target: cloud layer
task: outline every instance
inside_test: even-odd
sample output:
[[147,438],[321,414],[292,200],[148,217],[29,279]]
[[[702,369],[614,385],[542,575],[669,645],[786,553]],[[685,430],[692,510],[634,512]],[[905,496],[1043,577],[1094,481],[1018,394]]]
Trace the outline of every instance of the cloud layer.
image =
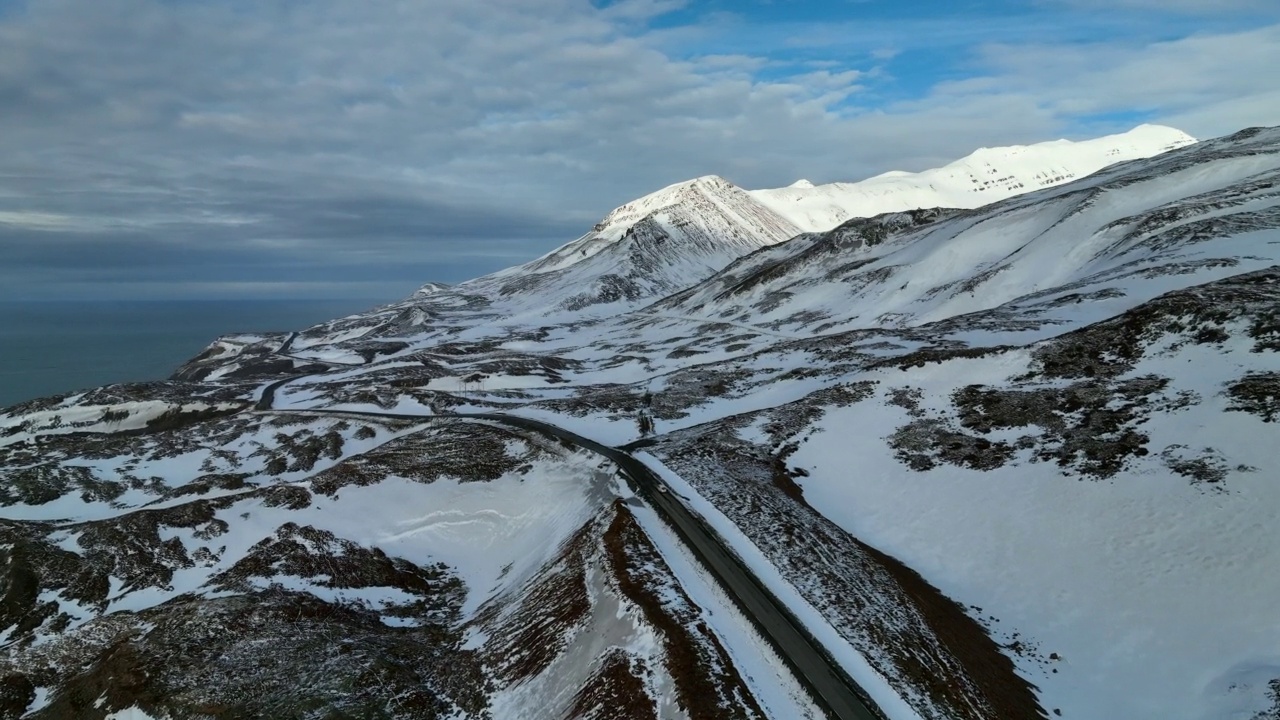
[[[1280,64],[1280,21],[1258,23],[1256,3],[1236,2],[1251,28],[1218,26],[1170,37],[1093,33],[1095,12],[1048,3],[1077,36],[1058,41],[1038,14],[935,18],[853,17],[866,3],[848,5],[846,17],[781,23],[658,0],[630,0],[601,6],[581,0],[364,0],[219,0],[201,3],[148,0],[0,0],[0,297],[125,297],[298,294],[395,297],[430,279],[455,281],[526,259],[576,236],[612,207],[671,182],[714,172],[749,187],[864,177],[890,169],[918,170],[965,154],[975,147],[1118,131],[1130,116],[1173,124],[1200,136],[1222,134],[1249,124],[1279,123],[1280,99],[1270,75]],[[1177,3],[1188,13],[1205,3]]]

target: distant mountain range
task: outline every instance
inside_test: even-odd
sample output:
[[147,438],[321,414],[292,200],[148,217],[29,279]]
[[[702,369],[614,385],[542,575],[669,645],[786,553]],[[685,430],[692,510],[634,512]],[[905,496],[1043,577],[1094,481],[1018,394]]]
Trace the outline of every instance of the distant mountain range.
[[522,304],[540,309],[577,311],[604,304],[610,311],[680,290],[706,278],[739,257],[803,233],[824,232],[849,219],[925,208],[974,208],[1028,192],[1066,183],[1117,163],[1144,158],[1196,142],[1192,137],[1171,128],[1145,125],[1127,133],[1082,142],[1058,141],[1027,146],[985,149],[944,167],[916,174],[895,172],[855,183],[836,183],[816,187],[804,180],[784,189],[745,191],[719,176],[707,176],[675,184],[615,209],[585,235],[538,259],[461,285],[458,292],[480,294],[491,301],[519,297]]

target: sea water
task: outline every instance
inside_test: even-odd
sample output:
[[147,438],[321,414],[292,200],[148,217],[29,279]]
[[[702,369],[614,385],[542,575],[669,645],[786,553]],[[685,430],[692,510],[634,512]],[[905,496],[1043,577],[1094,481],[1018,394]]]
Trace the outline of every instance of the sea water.
[[220,300],[216,301],[0,302],[0,408],[30,399],[120,382],[165,379],[220,335],[241,332],[291,331],[378,306],[378,300]]

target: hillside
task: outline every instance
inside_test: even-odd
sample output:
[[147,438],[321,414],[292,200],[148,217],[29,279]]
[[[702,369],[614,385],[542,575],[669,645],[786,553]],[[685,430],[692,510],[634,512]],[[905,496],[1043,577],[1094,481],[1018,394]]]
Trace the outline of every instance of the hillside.
[[[774,596],[883,717],[896,720],[1160,718],[1164,720],[1267,720],[1280,716],[1280,625],[1276,621],[1280,455],[1272,442],[1280,407],[1280,128],[1256,129],[1181,147],[978,207],[903,208],[813,231],[717,177],[676,185],[620,208],[584,237],[525,265],[294,333],[223,337],[166,382],[118,386],[27,403],[0,411],[4,534],[0,716],[101,719],[131,707],[156,718],[391,716],[413,718],[820,718],[823,706],[769,642],[761,619],[718,581],[652,495],[680,503]],[[653,490],[569,433],[627,454],[662,482]],[[1161,129],[1141,128],[1132,137],[1161,147],[1184,144]],[[559,434],[504,420],[535,419]]]

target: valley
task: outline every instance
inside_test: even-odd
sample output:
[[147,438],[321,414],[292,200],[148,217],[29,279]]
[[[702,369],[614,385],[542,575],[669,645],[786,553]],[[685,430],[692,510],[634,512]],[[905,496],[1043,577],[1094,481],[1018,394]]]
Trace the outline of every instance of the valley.
[[0,717],[98,719],[133,708],[157,718],[759,718],[1268,720],[1280,716],[1280,636],[1272,600],[1280,593],[1276,427],[1280,404],[1280,129],[1256,128],[1199,143],[1171,128],[1149,127],[1085,143],[986,149],[945,168],[851,183],[748,191],[713,175],[672,186],[616,209],[585,235],[534,261],[457,285],[430,284],[405,300],[295,331],[223,336],[164,381],[111,386],[0,408],[0,667]]

